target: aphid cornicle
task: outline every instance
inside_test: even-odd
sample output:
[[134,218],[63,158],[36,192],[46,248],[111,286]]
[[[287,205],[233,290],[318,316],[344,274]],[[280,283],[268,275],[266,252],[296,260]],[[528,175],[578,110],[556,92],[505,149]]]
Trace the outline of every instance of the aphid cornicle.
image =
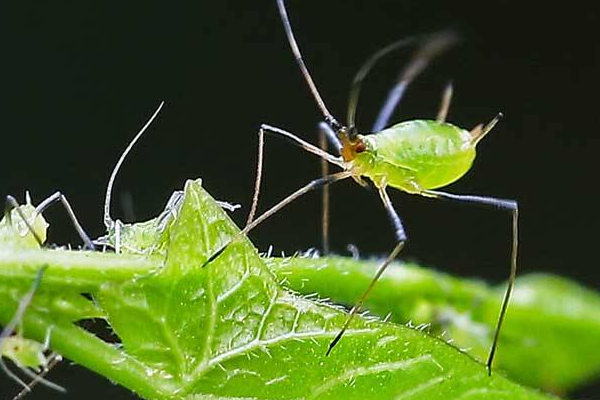
[[[326,189],[329,184],[350,178],[365,186],[365,178],[373,183],[394,226],[397,240],[395,247],[388,256],[379,266],[371,282],[349,314],[343,327],[329,345],[327,355],[338,342],[382,274],[403,248],[407,238],[402,222],[387,193],[388,187],[424,197],[485,205],[512,212],[512,251],[508,284],[502,303],[488,359],[486,365],[490,373],[502,325],[516,276],[517,258],[518,204],[513,200],[471,195],[458,195],[434,190],[445,186],[461,178],[471,167],[476,154],[476,145],[498,123],[501,113],[485,126],[479,125],[469,131],[445,122],[452,95],[452,85],[447,85],[436,120],[415,120],[402,122],[385,129],[392,114],[408,86],[427,65],[429,61],[456,41],[456,35],[447,32],[422,38],[414,38],[397,41],[377,52],[365,62],[356,75],[351,86],[348,106],[347,125],[340,124],[329,111],[321,97],[303,60],[292,31],[283,0],[276,0],[287,38],[298,66],[325,120],[319,126],[321,147],[314,146],[288,131],[268,125],[263,124],[259,130],[258,165],[253,201],[246,226],[238,235],[244,235],[285,206],[311,190],[323,187],[323,246],[326,253],[328,246],[328,215],[329,201]],[[285,198],[254,220],[261,183],[264,137],[265,132],[285,137],[305,150],[320,157],[323,165],[323,177],[310,182]],[[403,69],[396,84],[390,92],[370,133],[360,135],[354,123],[361,84],[368,73],[381,58],[407,44],[417,44],[418,48],[408,65]],[[206,262],[205,266],[219,256],[229,243],[217,250]],[[329,175],[327,163],[339,166],[343,170]],[[326,139],[332,144],[339,156],[328,153]]]

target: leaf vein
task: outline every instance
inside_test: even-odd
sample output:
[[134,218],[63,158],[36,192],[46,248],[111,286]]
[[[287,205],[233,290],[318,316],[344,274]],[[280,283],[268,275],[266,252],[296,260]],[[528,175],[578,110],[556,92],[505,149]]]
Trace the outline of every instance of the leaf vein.
[[338,385],[349,380],[355,379],[356,377],[365,376],[387,371],[392,371],[403,370],[413,365],[424,362],[434,362],[433,356],[427,354],[415,358],[394,362],[384,362],[369,366],[362,366],[347,370],[335,376],[330,377],[322,384],[314,388],[309,399],[318,398],[321,394]]
[[[291,332],[268,339],[260,340],[256,339],[244,345],[221,354],[207,361],[200,364],[189,376],[188,382],[192,385],[198,381],[206,371],[219,364],[233,358],[247,353],[256,348],[284,343],[288,341],[306,338],[310,339],[315,338],[333,338],[337,335],[337,331],[328,331],[322,330],[320,331],[312,331],[300,333]],[[377,334],[378,332],[371,329],[356,329],[346,331],[345,336],[349,336],[371,334]]]
[[419,393],[451,377],[451,374],[444,375],[439,375],[431,378],[407,391],[405,391],[394,398],[394,400],[402,400],[410,398]]

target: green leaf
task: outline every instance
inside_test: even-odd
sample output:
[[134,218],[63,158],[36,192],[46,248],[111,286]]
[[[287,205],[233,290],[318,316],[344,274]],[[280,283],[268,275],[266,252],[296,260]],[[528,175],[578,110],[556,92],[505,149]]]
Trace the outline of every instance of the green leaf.
[[[600,340],[600,295],[566,279],[542,274],[519,276],[501,334],[495,365],[495,369],[504,370],[514,380],[557,393],[564,392],[597,376],[600,371],[600,353],[592,351]],[[431,331],[435,334],[445,333],[444,337],[481,361],[487,358],[505,285],[490,287],[481,282],[454,278],[449,275],[421,268],[413,264],[392,264],[376,286],[366,305],[371,312],[382,317],[390,314],[391,320],[403,324],[409,321],[416,325],[431,323]],[[338,303],[353,305],[363,292],[374,273],[377,263],[338,257],[316,258],[268,259],[269,266],[292,289],[305,294],[314,293]]]
[[[291,294],[281,286],[247,238],[234,236],[239,231],[218,205],[201,187],[199,180],[186,183],[184,198],[173,219],[159,235],[161,252],[154,256],[42,250],[14,253],[0,251],[0,322],[5,323],[11,318],[19,298],[40,266],[46,265],[44,280],[23,320],[23,334],[40,341],[51,326],[51,348],[148,399],[461,399],[545,399],[549,397],[509,381],[499,374],[488,375],[485,367],[457,349],[419,330],[358,317],[332,354],[326,358],[325,351],[345,320],[346,314],[336,308]],[[121,341],[119,346],[104,341],[73,323],[91,317],[106,319]],[[214,261],[201,268],[215,250],[234,238],[234,242]],[[80,293],[90,294],[95,300],[90,301]]]

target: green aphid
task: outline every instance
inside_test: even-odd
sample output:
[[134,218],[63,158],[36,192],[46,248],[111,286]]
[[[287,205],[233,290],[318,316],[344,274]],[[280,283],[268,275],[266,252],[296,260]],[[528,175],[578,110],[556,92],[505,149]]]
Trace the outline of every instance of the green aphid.
[[39,248],[46,240],[48,224],[44,218],[31,203],[30,194],[26,194],[26,204],[13,207],[5,212],[5,216],[0,221],[0,248],[18,249]]
[[[452,96],[452,86],[448,85],[442,97],[442,102],[436,119],[423,119],[407,121],[388,126],[389,119],[410,83],[424,70],[430,60],[457,41],[457,36],[451,32],[397,41],[377,52],[365,62],[356,75],[351,86],[348,105],[347,123],[343,125],[329,112],[303,60],[292,30],[283,0],[276,1],[292,52],[300,70],[324,118],[324,122],[319,125],[320,148],[285,130],[264,124],[259,128],[258,165],[254,197],[247,225],[239,234],[244,235],[285,206],[311,190],[323,187],[323,247],[325,254],[328,249],[328,213],[329,207],[328,184],[351,178],[363,186],[370,181],[376,189],[395,229],[396,245],[377,270],[372,281],[350,313],[344,326],[330,345],[327,355],[339,340],[380,277],[391,262],[400,252],[407,240],[407,236],[400,218],[393,206],[387,192],[388,187],[423,197],[484,205],[511,211],[513,232],[512,251],[508,285],[501,306],[487,365],[490,372],[503,319],[505,315],[516,274],[517,260],[517,230],[518,208],[517,202],[513,200],[471,195],[458,195],[435,190],[456,181],[469,171],[475,158],[477,145],[495,125],[501,116],[496,116],[490,123],[467,130],[445,122]],[[265,133],[281,136],[321,158],[323,177],[310,182],[281,201],[254,220],[260,187]],[[360,133],[356,126],[356,110],[362,82],[372,68],[382,57],[403,46],[415,43],[419,46],[408,65],[403,69],[396,84],[390,92],[370,133]],[[219,249],[208,259],[207,264],[222,254],[227,244]],[[328,163],[341,168],[341,172],[328,174]],[[327,152],[327,138],[334,147],[338,155]]]
[[[366,135],[356,135],[354,147],[349,147],[349,152],[355,152],[347,157],[354,173],[362,177],[368,177],[379,187],[387,185],[409,193],[420,194],[425,190],[443,187],[457,180],[465,174],[471,167],[476,155],[475,147],[481,136],[475,136],[470,132],[446,122],[431,120],[416,120],[399,123],[376,134]],[[365,150],[357,152],[363,145]]]
[[47,366],[47,358],[45,354],[46,350],[45,345],[34,340],[28,339],[18,335],[14,335],[8,337],[3,340],[0,352],[1,355],[10,359],[18,366],[22,368],[30,368],[38,372]]
[[42,214],[49,206],[57,202],[61,203],[65,209],[74,227],[84,243],[84,247],[93,250],[94,246],[88,235],[85,232],[78,220],[70,204],[64,195],[58,191],[45,199],[36,206],[33,206],[28,191],[26,194],[26,201],[24,205],[19,205],[15,198],[10,195],[6,197],[4,217],[0,221],[0,248],[16,249],[39,248],[46,242],[48,224]]

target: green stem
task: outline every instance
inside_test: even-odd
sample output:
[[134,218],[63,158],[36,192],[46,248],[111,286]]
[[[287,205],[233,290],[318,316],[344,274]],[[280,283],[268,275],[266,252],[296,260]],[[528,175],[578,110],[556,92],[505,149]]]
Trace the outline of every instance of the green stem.
[[[165,392],[172,392],[174,387],[165,388],[165,379],[151,379],[156,375],[162,373],[158,370],[149,368],[140,363],[134,358],[110,344],[103,341],[94,335],[70,323],[56,323],[52,316],[48,316],[35,312],[29,312],[23,322],[23,327],[28,336],[38,341],[43,342],[50,328],[50,344],[51,348],[72,361],[127,387],[134,388],[140,396],[148,398],[157,398]],[[0,308],[0,317],[3,321],[12,316],[7,313],[7,308]]]
[[[379,281],[367,301],[367,307],[376,314],[385,315],[391,310],[390,304],[394,304],[394,311],[404,316],[419,314],[418,309],[424,305],[442,304],[451,305],[459,309],[471,307],[474,301],[480,301],[490,296],[490,289],[482,282],[455,278],[448,275],[419,267],[415,265],[400,263],[393,263]],[[341,257],[297,258],[273,258],[265,259],[271,270],[283,281],[284,285],[304,294],[317,293],[327,296],[351,307],[362,294],[375,273],[378,261],[360,261]],[[429,320],[424,314],[424,320]]]
[[121,254],[77,251],[21,250],[19,251],[0,249],[0,281],[8,281],[31,282],[43,264],[47,266],[42,283],[42,287],[51,289],[64,288],[86,291],[95,289],[103,283],[108,281],[115,282],[127,281],[137,276],[145,275],[161,265],[160,260],[154,257],[144,257]]

